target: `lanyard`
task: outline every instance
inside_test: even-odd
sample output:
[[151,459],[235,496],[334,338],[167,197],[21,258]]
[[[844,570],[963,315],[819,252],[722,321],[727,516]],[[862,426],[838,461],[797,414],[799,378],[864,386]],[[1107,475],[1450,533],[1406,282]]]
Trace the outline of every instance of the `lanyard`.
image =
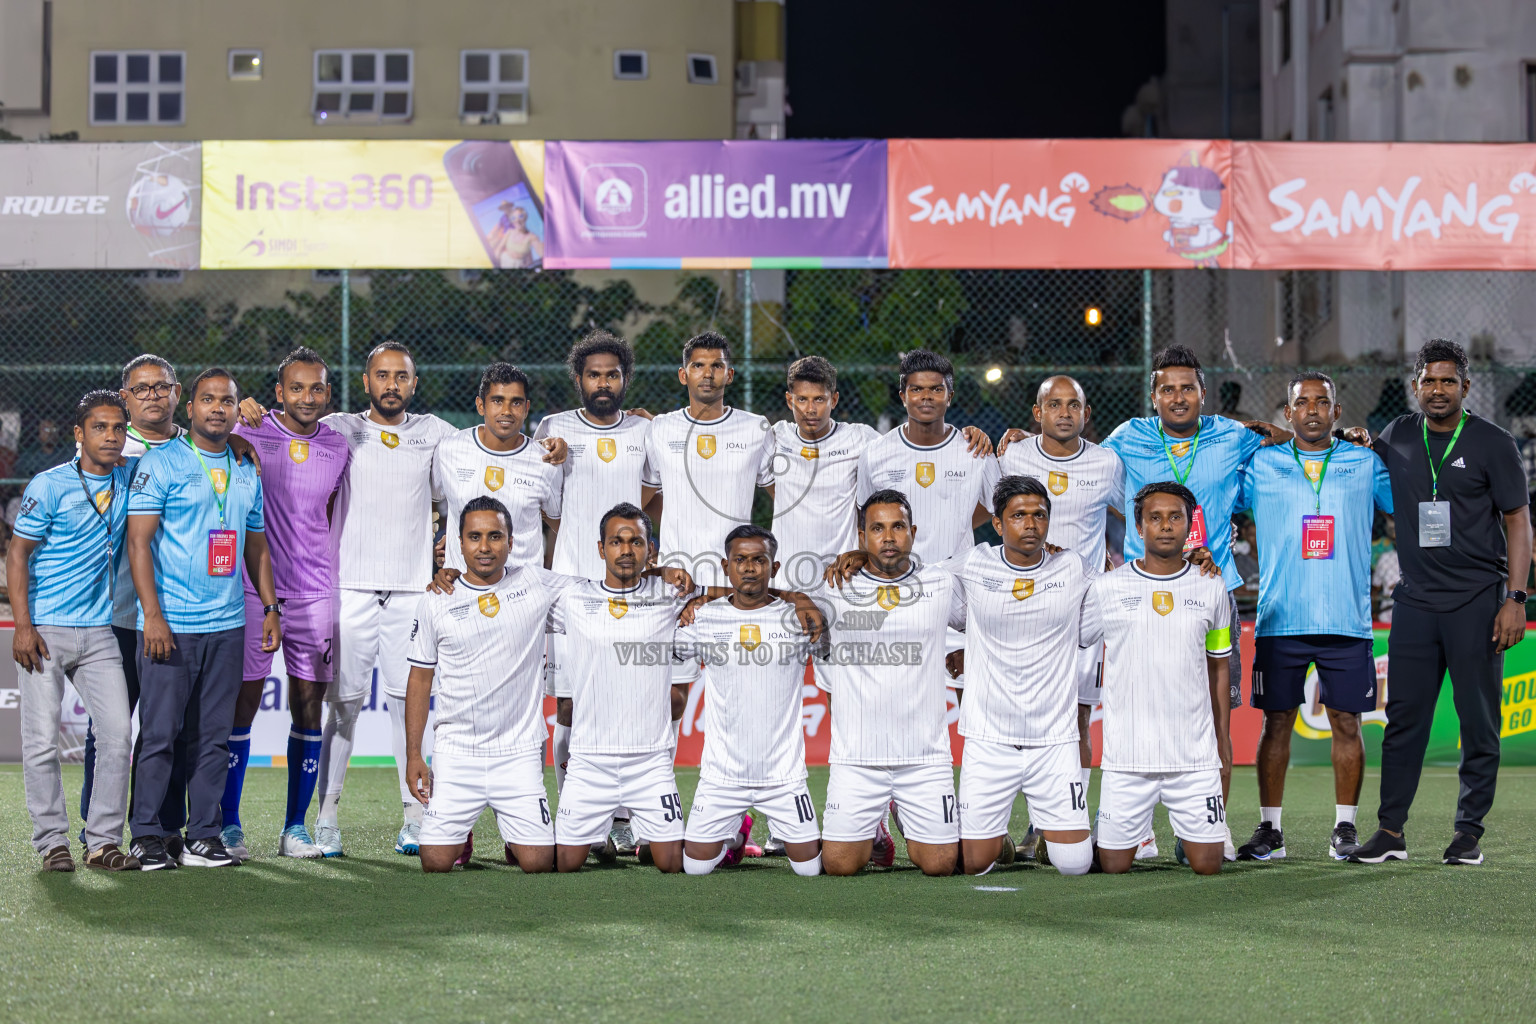
[[1160,421],[1158,427],[1161,440],[1175,479],[1180,485],[1184,485],[1189,476],[1192,472],[1197,451],[1200,433],[1198,425],[1190,450],[1188,467],[1181,475]]
[[[144,445],[146,450],[151,450],[161,444],[166,443],[163,441],[151,441],[131,425],[127,427],[127,433]],[[166,439],[171,441],[176,435]]]
[[214,491],[218,509],[221,529],[225,527],[225,493],[231,481],[230,462],[230,455],[227,445],[224,455],[226,464],[223,489],[219,486],[207,464],[204,460],[202,454],[189,438],[184,436],[183,439],[189,448],[193,451],[209,479]]
[[1317,479],[1314,481],[1308,476],[1299,456],[1298,450],[1293,440],[1292,445],[1293,457],[1314,491],[1316,499],[1316,513],[1321,515],[1320,496],[1323,481],[1332,455],[1337,449],[1337,442],[1330,446],[1322,463]]
[[110,515],[115,496],[116,476],[112,474],[105,513],[97,502],[100,492],[93,494],[85,480],[78,457],[73,461],[78,479],[87,498],[87,503],[104,526],[106,533],[106,547],[108,556],[107,573],[109,584],[109,597],[115,599],[114,550]]
[[1423,419],[1422,426],[1423,437],[1427,460],[1431,469],[1432,483],[1432,501],[1438,501],[1438,471],[1449,456],[1461,433],[1469,414],[1464,409],[1462,415],[1438,464],[1434,460],[1429,448],[1427,422],[1427,416]]

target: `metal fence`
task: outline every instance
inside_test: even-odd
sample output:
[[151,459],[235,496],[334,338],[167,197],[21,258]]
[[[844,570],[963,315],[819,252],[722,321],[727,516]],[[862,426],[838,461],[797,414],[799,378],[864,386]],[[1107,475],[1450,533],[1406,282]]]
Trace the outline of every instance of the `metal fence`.
[[888,427],[901,419],[894,372],[899,352],[922,345],[950,354],[958,367],[952,422],[977,425],[995,437],[1007,426],[1031,427],[1034,390],[1046,374],[1070,371],[1084,383],[1093,411],[1090,436],[1100,437],[1145,408],[1150,353],[1175,341],[1193,347],[1209,368],[1207,411],[1278,421],[1286,380],[1298,366],[1325,368],[1338,378],[1346,421],[1378,427],[1407,408],[1411,353],[1428,337],[1450,337],[1466,345],[1477,363],[1471,407],[1526,437],[1536,435],[1536,275],[1517,273],[1396,273],[1181,271],[751,271],[0,272],[0,497],[9,504],[30,472],[69,454],[69,412],[83,390],[116,384],[119,366],[140,351],[162,354],[188,374],[217,363],[233,370],[248,393],[271,395],[276,362],[299,343],[318,349],[338,372],[337,404],[361,408],[361,358],[378,341],[399,339],[417,355],[421,384],[415,404],[465,426],[475,420],[473,396],[482,365],[503,358],[530,372],[535,417],[575,404],[563,362],[571,343],[592,327],[606,327],[633,340],[640,366],[627,402],[661,412],[686,401],[675,375],[682,341],[708,326],[721,331],[737,346],[734,403],[779,419],[785,365],[800,354],[820,353],[840,367],[843,417]]

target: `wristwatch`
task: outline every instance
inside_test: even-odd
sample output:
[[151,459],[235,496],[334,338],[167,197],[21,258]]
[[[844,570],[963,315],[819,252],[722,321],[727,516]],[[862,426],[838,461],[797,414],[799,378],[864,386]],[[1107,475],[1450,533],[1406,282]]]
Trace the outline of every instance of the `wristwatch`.
[[1516,602],[1523,605],[1527,602],[1528,598],[1527,592],[1523,590],[1508,591],[1507,600]]
[[281,615],[281,608],[280,604],[263,605],[263,614],[276,613]]

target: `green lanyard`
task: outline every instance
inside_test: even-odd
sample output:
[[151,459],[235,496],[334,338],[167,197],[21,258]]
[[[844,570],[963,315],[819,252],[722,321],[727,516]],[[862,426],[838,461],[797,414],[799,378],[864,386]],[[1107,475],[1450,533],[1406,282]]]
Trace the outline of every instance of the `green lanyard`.
[[1182,486],[1192,472],[1198,447],[1200,433],[1198,425],[1190,450],[1188,467],[1181,475],[1170,446],[1168,444],[1161,422],[1158,423],[1159,433],[1171,468],[1176,480]]
[[224,455],[226,464],[225,473],[225,488],[221,490],[214,479],[212,472],[203,458],[202,454],[189,438],[184,435],[183,439],[189,448],[193,451],[209,479],[215,494],[218,509],[221,529],[225,527],[225,492],[231,484],[230,454],[227,445]]
[[1321,515],[1320,496],[1323,481],[1332,455],[1338,448],[1337,442],[1330,446],[1322,463],[1317,479],[1313,481],[1307,474],[1299,455],[1298,450],[1293,440],[1292,447],[1293,457],[1314,491],[1316,499],[1316,514]]
[[1422,424],[1423,437],[1427,460],[1430,466],[1432,479],[1432,502],[1438,500],[1438,471],[1444,464],[1458,440],[1469,414],[1464,409],[1461,418],[1438,464],[1434,460],[1430,452],[1428,438],[1427,415]]

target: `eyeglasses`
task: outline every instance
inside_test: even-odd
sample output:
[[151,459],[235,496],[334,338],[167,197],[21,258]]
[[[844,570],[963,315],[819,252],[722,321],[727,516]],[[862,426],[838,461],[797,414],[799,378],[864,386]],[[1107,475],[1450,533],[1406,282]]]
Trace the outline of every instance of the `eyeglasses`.
[[142,384],[128,389],[130,394],[138,400],[144,400],[150,397],[166,397],[173,393],[177,384],[160,382],[155,384]]

